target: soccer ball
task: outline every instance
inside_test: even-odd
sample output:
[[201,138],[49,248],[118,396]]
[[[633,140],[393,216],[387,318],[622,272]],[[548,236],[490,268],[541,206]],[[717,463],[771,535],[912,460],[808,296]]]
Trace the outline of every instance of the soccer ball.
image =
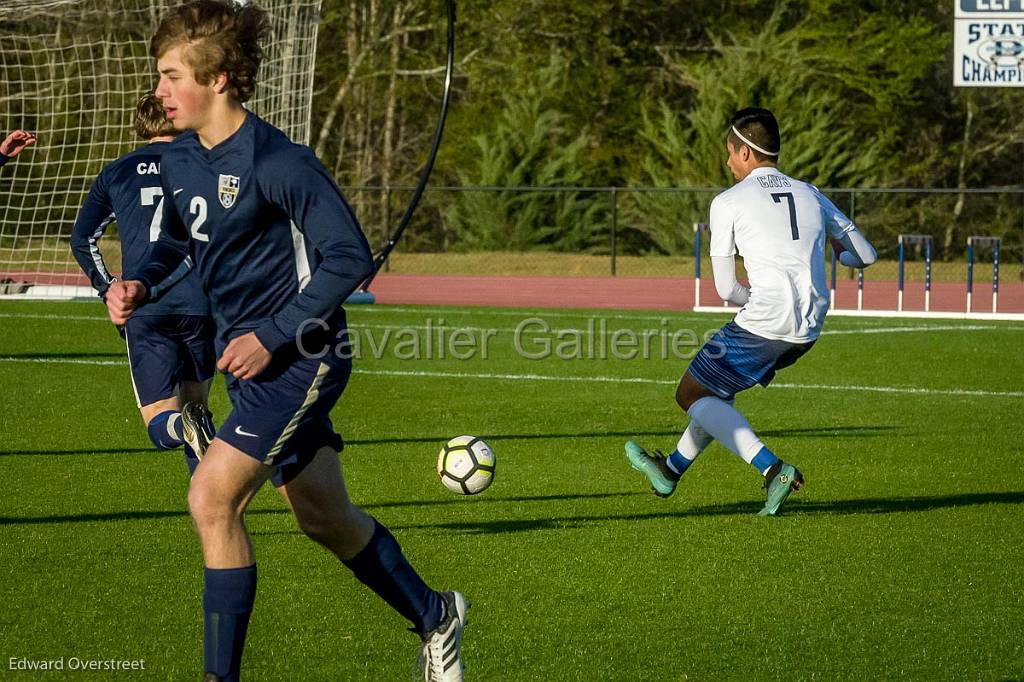
[[437,460],[437,473],[443,485],[454,493],[469,495],[477,494],[488,488],[493,481],[495,469],[495,457],[490,447],[481,438],[470,436],[459,436],[449,440],[441,450]]

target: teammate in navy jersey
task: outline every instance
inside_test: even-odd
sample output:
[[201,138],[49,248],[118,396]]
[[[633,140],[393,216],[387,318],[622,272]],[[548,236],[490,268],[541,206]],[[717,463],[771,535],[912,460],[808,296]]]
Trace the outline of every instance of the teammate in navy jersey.
[[36,143],[36,138],[35,134],[21,130],[15,130],[6,137],[0,145],[0,166],[4,165],[12,158],[18,155],[27,147]]
[[[128,320],[121,331],[127,343],[131,377],[137,403],[152,443],[159,449],[172,449],[185,445],[185,461],[192,473],[213,433],[212,417],[206,407],[210,381],[215,372],[214,329],[206,298],[190,261],[186,261],[152,293],[151,302]],[[164,199],[160,178],[161,157],[177,133],[154,94],[146,94],[137,104],[134,122],[135,133],[149,143],[108,164],[98,176],[76,220],[70,240],[72,253],[102,299],[116,278],[107,270],[98,243],[109,224],[117,221],[123,271],[130,271],[144,264],[161,231]]]
[[146,265],[110,286],[106,300],[113,320],[121,321],[144,309],[153,289],[189,254],[195,263],[217,322],[218,368],[225,373],[233,410],[216,435],[190,484],[189,503],[204,553],[205,669],[208,680],[237,680],[256,587],[256,564],[243,518],[248,502],[269,478],[287,500],[303,532],[336,555],[363,582],[410,622],[422,639],[420,661],[425,680],[463,680],[460,640],[468,604],[458,592],[439,593],[429,588],[408,563],[392,533],[349,501],[339,463],[340,440],[328,415],[346,386],[352,367],[347,354],[332,352],[316,359],[299,351],[337,336],[347,327],[341,304],[372,270],[372,258],[366,239],[337,186],[313,154],[241,106],[252,96],[261,55],[259,42],[269,27],[263,9],[219,0],[196,0],[181,7],[162,22],[150,46],[161,78],[156,91],[176,128],[186,130],[165,151],[161,167],[165,202],[164,230]]

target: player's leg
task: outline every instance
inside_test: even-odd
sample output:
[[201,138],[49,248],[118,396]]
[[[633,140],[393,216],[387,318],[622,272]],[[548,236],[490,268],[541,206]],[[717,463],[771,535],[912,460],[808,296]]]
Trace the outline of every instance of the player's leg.
[[[125,339],[129,362],[130,376],[137,403],[149,437],[154,446],[162,450],[171,450],[182,446],[184,442],[184,431],[178,399],[179,367],[176,342],[165,333],[159,316],[133,316],[125,326]],[[190,474],[194,466],[189,465]]]
[[311,460],[288,481],[277,486],[279,492],[292,509],[301,530],[311,539],[322,545],[333,553],[343,562],[351,559],[367,546],[375,530],[375,521],[358,507],[351,502],[344,483],[337,452],[328,445],[319,448]]
[[[767,490],[767,499],[764,507],[758,515],[766,516],[775,515],[780,507],[792,491],[799,490],[804,483],[803,474],[793,465],[780,461],[765,473],[765,486]],[[782,353],[776,360],[774,364],[759,381],[761,385],[767,387],[774,378],[777,372],[793,364],[813,347],[815,341],[805,344],[793,345]]]
[[[651,484],[653,493],[661,497],[667,497],[673,493],[682,475],[712,441],[713,437],[696,422],[692,420],[678,441],[675,450],[667,457],[659,451],[648,452],[634,441],[626,441],[625,448],[627,458],[633,468],[645,474]],[[696,388],[708,395],[714,395],[697,383]],[[679,389],[675,400],[680,401]]]
[[351,502],[345,486],[337,453],[329,447],[322,447],[306,467],[293,479],[279,488],[291,506],[300,527],[306,535],[332,552],[363,582],[412,623],[417,632],[426,632],[436,627],[443,615],[442,595],[428,588],[408,563],[395,539],[387,529]]
[[179,403],[181,413],[182,433],[184,442],[186,462],[192,473],[205,454],[215,436],[216,430],[212,413],[207,406],[210,386],[213,380],[204,381],[181,381]]
[[675,450],[668,456],[666,464],[675,474],[681,476],[714,439],[695,422],[690,422],[677,442]]
[[180,447],[183,443],[183,432],[177,396],[173,396],[143,405],[139,408],[142,419],[146,426],[149,437],[155,447],[162,450],[170,450]]
[[804,482],[802,474],[796,467],[781,460],[767,448],[753,430],[747,419],[730,403],[713,394],[709,395],[689,371],[680,382],[676,397],[680,405],[691,416],[691,424],[697,424],[726,447],[757,469],[763,475],[768,493],[765,506],[759,515],[774,515],[792,491],[798,490]]
[[762,475],[778,460],[756,435],[746,418],[735,408],[732,400],[725,400],[699,382],[689,370],[682,378],[677,388],[676,399],[680,407],[691,416],[691,426],[695,424],[703,431],[759,470]]
[[791,491],[799,488],[804,478],[796,468],[781,461],[757,436],[746,419],[732,404],[735,394],[758,383],[768,385],[776,369],[790,364],[809,349],[810,345],[799,346],[758,337],[731,323],[721,329],[698,353],[677,387],[676,402],[689,414],[691,421],[673,453],[668,458],[656,453],[652,456],[631,441],[626,445],[627,455],[633,467],[643,472],[650,481],[656,494],[666,496],[674,490],[682,474],[713,438],[760,471],[768,490],[768,501],[761,513],[774,514]]
[[321,447],[311,461],[293,478],[278,488],[289,503],[303,532],[336,555],[355,576],[410,622],[423,641],[420,654],[420,664],[426,680],[461,680],[464,673],[459,648],[469,602],[458,592],[440,593],[428,587],[405,557],[398,542],[386,528],[351,502],[347,493],[337,452],[331,447]]
[[779,460],[758,438],[743,415],[731,403],[735,394],[756,384],[775,362],[778,354],[771,342],[751,334],[731,322],[724,327],[700,350],[679,382],[676,393],[676,402],[701,429],[757,469],[762,475]]
[[190,470],[194,470],[195,466],[204,455],[216,432],[213,415],[208,406],[209,387],[216,370],[216,356],[214,348],[215,327],[212,319],[207,316],[176,316],[175,335],[178,343],[182,382],[180,396],[183,430],[186,447],[186,461],[190,463]]
[[202,547],[204,562],[204,671],[225,682],[238,681],[246,633],[255,598],[257,571],[251,543],[244,524],[244,511],[259,488],[272,474],[271,468],[222,440],[215,438],[192,478],[188,496],[189,507]]
[[764,476],[769,499],[762,514],[774,514],[791,492],[801,486],[804,478],[795,467],[780,460],[758,437],[747,420],[731,403],[735,394],[758,383],[768,385],[777,369],[792,364],[814,344],[797,345],[758,337],[733,324],[729,324],[717,333],[696,356],[677,387],[676,401],[701,429],[753,466]]
[[[455,592],[440,593],[428,587],[407,560],[394,536],[383,526],[351,502],[346,489],[337,453],[344,447],[328,416],[343,392],[351,371],[351,361],[331,357],[321,360],[294,360],[271,381],[245,382],[248,395],[262,394],[261,401],[273,396],[275,413],[264,418],[262,426],[271,436],[263,447],[276,469],[273,481],[289,502],[303,532],[335,554],[353,574],[412,624],[423,640],[420,652],[425,678],[434,682],[462,680],[460,645],[468,604],[462,595]],[[220,431],[227,432],[234,420],[233,414]],[[278,422],[271,428],[272,419],[287,419],[287,424]],[[232,432],[224,437],[245,440]],[[287,406],[281,403],[287,394]]]

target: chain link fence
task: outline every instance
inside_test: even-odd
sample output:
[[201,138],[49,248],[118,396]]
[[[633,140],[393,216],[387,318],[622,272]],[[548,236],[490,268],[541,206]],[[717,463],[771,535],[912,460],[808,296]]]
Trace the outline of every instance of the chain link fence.
[[[416,274],[456,274],[686,277],[694,275],[693,223],[707,222],[711,200],[724,188],[508,187],[432,187],[425,193],[421,206],[386,267],[389,272]],[[879,252],[880,262],[872,271],[873,278],[895,279],[899,234],[932,234],[935,247],[935,281],[962,281],[967,236],[998,236],[1002,241],[1003,276],[1007,282],[1024,281],[1024,187],[956,190],[903,188],[883,189],[825,188],[824,192],[857,223]],[[344,188],[375,250],[385,244],[414,190],[404,187],[355,187]],[[922,258],[912,250],[908,252],[907,277],[913,279],[923,272]]]

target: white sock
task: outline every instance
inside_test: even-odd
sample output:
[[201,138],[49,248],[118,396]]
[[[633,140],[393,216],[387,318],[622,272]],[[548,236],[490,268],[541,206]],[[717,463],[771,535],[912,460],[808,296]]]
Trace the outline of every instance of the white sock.
[[765,446],[754,432],[746,418],[730,404],[716,397],[704,397],[693,403],[688,410],[692,427],[694,422],[708,434],[749,464],[753,463],[754,458]]
[[683,474],[706,447],[713,441],[713,437],[704,430],[695,421],[691,421],[678,441],[675,451],[666,459],[666,463],[670,470],[679,475]]
[[714,439],[711,435],[704,430],[698,423],[691,421],[677,443],[676,451],[683,455],[686,459],[693,461]]

